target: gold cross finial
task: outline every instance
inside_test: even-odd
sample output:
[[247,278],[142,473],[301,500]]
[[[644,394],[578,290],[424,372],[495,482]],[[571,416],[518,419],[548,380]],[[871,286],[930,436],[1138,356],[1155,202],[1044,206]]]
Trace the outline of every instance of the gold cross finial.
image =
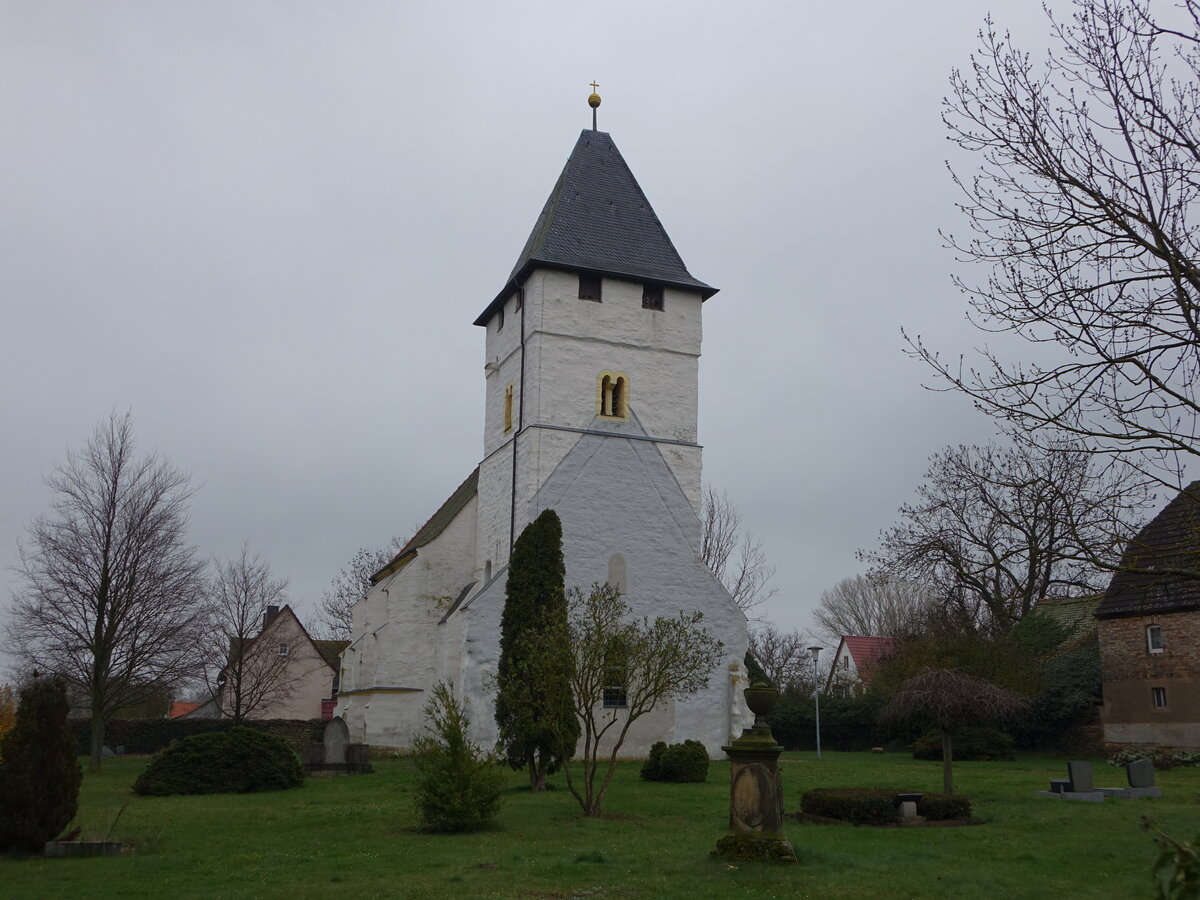
[[595,92],[599,85],[594,80],[591,84],[593,92],[588,99],[588,103],[593,112],[593,131],[597,130],[597,126],[596,111],[601,102],[600,96]]

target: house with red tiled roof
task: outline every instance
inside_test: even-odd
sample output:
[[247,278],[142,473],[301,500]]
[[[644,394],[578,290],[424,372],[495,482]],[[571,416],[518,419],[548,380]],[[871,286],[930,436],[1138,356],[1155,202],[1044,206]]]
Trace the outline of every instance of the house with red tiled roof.
[[173,701],[168,712],[168,718],[179,718],[187,715],[200,707],[204,703],[197,701]]
[[898,640],[890,637],[858,636],[842,635],[827,679],[826,692],[844,695],[852,691],[861,691],[869,686],[881,661],[895,652],[898,647]]

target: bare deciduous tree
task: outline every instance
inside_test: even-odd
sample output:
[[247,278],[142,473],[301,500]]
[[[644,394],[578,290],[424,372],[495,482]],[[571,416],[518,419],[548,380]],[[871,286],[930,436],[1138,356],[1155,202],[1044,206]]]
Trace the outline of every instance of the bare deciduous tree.
[[741,513],[724,492],[718,494],[713,488],[705,486],[701,516],[702,526],[702,559],[747,615],[776,594],[778,589],[771,584],[776,569],[768,564],[761,540],[751,531],[742,527]]
[[1009,362],[985,348],[979,360],[965,369],[962,360],[942,359],[917,337],[910,341],[913,353],[930,364],[949,388],[962,391],[1011,430],[1043,445],[1065,432],[1106,453],[1179,484],[1181,460],[1200,455],[1200,154],[1200,0],[1156,6],[1147,0],[1077,0],[1070,19],[1051,22],[1058,48],[1038,63],[987,22],[969,69],[953,72],[944,118],[953,140],[979,157],[979,169],[969,178],[955,176],[966,197],[961,206],[974,233],[970,239],[946,238],[965,260],[983,265],[990,272],[981,283],[957,282],[968,298],[971,320],[984,332],[1013,334],[1040,348],[1040,362]]
[[1129,471],[1099,467],[1091,454],[1075,449],[1044,451],[1028,446],[1006,449],[990,446],[952,446],[933,455],[924,481],[918,488],[916,501],[900,507],[900,522],[882,533],[878,549],[861,557],[875,565],[874,576],[927,584],[939,604],[957,614],[964,625],[1005,632],[1021,619],[1039,599],[1100,591],[1109,577],[1099,566],[1116,567],[1124,544],[1149,499],[1143,482]]
[[265,614],[268,608],[286,603],[287,580],[273,578],[269,565],[245,543],[238,557],[215,562],[216,574],[212,584],[213,625],[209,675],[213,680],[212,689],[222,714],[239,724],[256,710],[289,699],[297,674],[290,665],[291,657],[278,653],[276,645],[253,641],[266,624]]
[[813,684],[814,674],[809,648],[813,642],[807,634],[799,630],[784,632],[769,624],[751,630],[749,637],[749,651],[776,688],[780,691],[811,692]]
[[397,551],[407,542],[397,536],[385,547],[377,549],[360,548],[346,565],[334,578],[322,597],[320,603],[318,625],[323,635],[332,639],[350,639],[353,621],[352,609],[355,603],[364,598],[372,587],[371,577],[389,563]]
[[148,688],[171,687],[185,679],[197,677],[203,667],[202,638],[207,623],[204,565],[186,539],[186,506],[192,493],[188,476],[154,455],[137,457],[131,416],[114,414],[98,426],[83,450],[72,453],[45,481],[54,493],[51,515],[37,518],[21,546],[17,571],[24,584],[16,595],[8,631],[12,652],[28,668],[64,677],[74,693],[87,698],[91,711],[90,769],[100,769],[106,724],[116,710],[140,698]]
[[917,582],[895,579],[886,579],[857,575],[843,580],[822,594],[814,618],[825,639],[836,643],[844,635],[891,637],[903,637],[921,631],[932,597],[929,589]]
[[1029,713],[1030,705],[1024,698],[990,682],[954,669],[929,669],[905,681],[880,713],[880,720],[886,724],[916,724],[936,728],[941,735],[943,754],[943,792],[953,794],[952,757],[952,734],[955,729],[974,724],[992,725],[1014,720]]
[[[616,767],[618,754],[632,724],[667,699],[682,699],[703,690],[722,657],[723,645],[703,628],[701,612],[680,613],[676,618],[631,619],[631,610],[615,587],[595,584],[586,595],[577,587],[569,592],[568,640],[575,666],[571,678],[574,711],[582,728],[580,764],[583,776],[577,781],[572,772],[575,762],[563,763],[569,788],[586,816],[597,816]],[[578,730],[567,736],[566,744],[573,743]],[[605,737],[610,743],[605,754]]]

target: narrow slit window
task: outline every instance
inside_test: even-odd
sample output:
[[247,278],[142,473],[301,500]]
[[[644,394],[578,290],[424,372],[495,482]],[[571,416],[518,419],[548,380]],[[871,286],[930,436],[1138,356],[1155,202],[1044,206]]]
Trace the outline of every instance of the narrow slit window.
[[502,331],[504,326],[505,314],[503,307],[498,310],[496,317],[497,323],[497,332]]
[[627,567],[626,562],[622,554],[617,553],[610,556],[608,567],[608,577],[607,582],[611,587],[615,588],[622,593],[627,593]]
[[643,308],[654,310],[663,310],[663,290],[662,286],[648,285],[643,286],[642,304]]
[[580,274],[579,279],[579,299],[597,301],[601,301],[601,286],[602,282],[600,276],[596,275]]
[[1167,696],[1165,687],[1151,687],[1153,707],[1157,709],[1163,709],[1167,707]]
[[510,384],[505,388],[504,403],[504,416],[503,420],[504,424],[504,432],[507,433],[512,430],[514,386]]
[[1165,647],[1161,626],[1157,625],[1149,625],[1146,629],[1147,648],[1149,653],[1160,653],[1164,651]]

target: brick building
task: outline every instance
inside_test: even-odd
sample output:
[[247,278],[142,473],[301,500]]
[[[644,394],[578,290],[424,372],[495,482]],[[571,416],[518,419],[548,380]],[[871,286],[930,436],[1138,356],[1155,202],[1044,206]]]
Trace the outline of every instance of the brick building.
[[1115,743],[1157,744],[1168,747],[1200,748],[1200,577],[1200,480],[1181,491],[1127,546],[1121,566],[1096,610],[1102,671],[1104,703],[1102,713],[1105,741]]

